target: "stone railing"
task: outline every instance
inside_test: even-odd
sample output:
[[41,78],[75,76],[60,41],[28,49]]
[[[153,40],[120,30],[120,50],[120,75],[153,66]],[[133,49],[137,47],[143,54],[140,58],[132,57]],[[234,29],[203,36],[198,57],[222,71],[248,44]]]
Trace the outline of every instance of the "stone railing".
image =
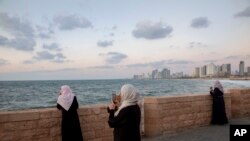
[[[50,108],[46,109],[40,109],[20,111],[0,112],[0,141],[61,141],[61,134],[60,136],[61,131],[60,127],[61,121],[61,112],[54,108]],[[97,141],[112,141],[112,129],[107,125],[108,116],[106,108],[106,105],[92,105],[90,106],[82,106],[78,109],[78,113],[82,131],[83,132],[84,140]]]
[[[146,97],[144,100],[145,124],[145,135],[149,136],[153,136],[165,134],[172,134],[186,129],[191,128],[207,125],[209,125],[211,119],[212,107],[212,99],[210,95],[191,95],[193,96],[163,97]],[[226,108],[226,112],[229,118],[231,117],[231,102],[230,95],[226,94],[224,98]]]
[[[165,134],[172,134],[191,128],[209,125],[211,119],[212,99],[210,95],[207,94],[203,95],[193,95],[177,96],[147,97],[144,98],[144,105],[142,109],[144,108],[144,124],[145,136],[155,136]],[[0,112],[0,141],[60,141],[61,139],[60,129],[61,119],[61,112],[54,108],[50,108],[46,109],[41,109],[18,111],[12,111]],[[85,141],[112,141],[112,129],[107,125],[108,115],[106,109],[106,105],[91,105],[87,106],[81,106],[78,110],[79,117],[84,138]],[[230,118],[235,118],[250,117],[250,89],[230,89],[224,96],[227,116]]]

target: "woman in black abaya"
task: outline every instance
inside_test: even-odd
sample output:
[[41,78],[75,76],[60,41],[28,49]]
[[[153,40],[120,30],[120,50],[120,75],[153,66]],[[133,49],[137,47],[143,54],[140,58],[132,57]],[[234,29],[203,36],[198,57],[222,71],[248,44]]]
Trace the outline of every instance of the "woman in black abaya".
[[140,130],[140,125],[141,113],[140,109],[138,105],[139,95],[137,90],[134,86],[130,84],[122,85],[120,97],[121,95],[121,104],[117,110],[116,111],[116,106],[114,103],[110,104],[108,108],[109,114],[109,118],[108,123],[111,128],[114,128],[113,134],[114,136],[114,141],[141,141]]
[[223,98],[224,92],[223,87],[219,81],[217,81],[219,80],[215,81],[214,86],[214,90],[211,90],[210,93],[213,97],[212,115],[211,125],[212,124],[220,124],[220,125],[228,123],[228,119],[226,115],[225,109],[224,96]]
[[77,112],[78,107],[78,103],[76,97],[72,92],[69,86],[65,85],[63,86],[61,86],[60,94],[57,101],[57,108],[62,111],[62,118],[61,127],[62,141],[83,141],[81,129],[79,120]]

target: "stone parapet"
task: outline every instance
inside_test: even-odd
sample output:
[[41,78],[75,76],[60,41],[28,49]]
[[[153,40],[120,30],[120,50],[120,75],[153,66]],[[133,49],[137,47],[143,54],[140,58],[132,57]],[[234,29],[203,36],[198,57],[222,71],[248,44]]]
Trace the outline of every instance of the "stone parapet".
[[[144,98],[145,128],[145,136],[156,136],[164,134],[174,134],[180,131],[201,126],[209,125],[210,123],[212,111],[212,96],[205,94],[200,95],[196,95],[174,96],[148,97]],[[231,94],[226,93],[224,97],[226,109],[227,116],[231,119]]]
[[[12,111],[0,112],[0,140],[3,141],[61,141],[61,112],[55,108],[48,108],[46,109],[25,110],[21,111]],[[84,140],[93,141],[108,141],[112,140],[112,131],[107,124],[108,116],[106,109],[106,105],[94,105],[90,106],[81,106],[78,110],[79,118],[84,138]]]
[[[144,119],[142,119],[142,123],[144,123],[144,131],[145,136],[156,136],[166,134],[174,134],[178,132],[192,128],[209,125],[210,124],[212,109],[212,97],[207,94],[201,94],[197,95],[171,96],[163,96],[145,97],[144,102],[141,106]],[[55,108],[47,108],[45,109],[40,109],[16,111],[8,111],[0,112],[0,141],[61,141],[61,112]],[[96,105],[79,106],[78,113],[83,136],[85,141],[112,141],[113,130],[108,125],[108,115],[105,104],[100,104]],[[224,96],[226,111],[228,118],[237,118],[250,117],[250,89],[231,89],[226,92]]]

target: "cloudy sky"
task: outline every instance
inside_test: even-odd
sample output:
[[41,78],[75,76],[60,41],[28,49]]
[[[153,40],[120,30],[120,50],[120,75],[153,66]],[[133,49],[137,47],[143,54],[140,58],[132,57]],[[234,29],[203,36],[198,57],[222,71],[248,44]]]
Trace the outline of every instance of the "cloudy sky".
[[78,0],[34,0],[30,1],[20,0],[0,0],[0,80],[31,80],[64,79],[96,79],[131,78],[134,74],[147,73],[155,69],[169,68],[173,72],[178,72],[182,71],[187,74],[191,74],[194,68],[211,63],[218,65],[225,63],[231,63],[233,71],[238,70],[239,60],[245,61],[245,66],[250,66],[250,0],[190,0],[186,1],[180,0]]

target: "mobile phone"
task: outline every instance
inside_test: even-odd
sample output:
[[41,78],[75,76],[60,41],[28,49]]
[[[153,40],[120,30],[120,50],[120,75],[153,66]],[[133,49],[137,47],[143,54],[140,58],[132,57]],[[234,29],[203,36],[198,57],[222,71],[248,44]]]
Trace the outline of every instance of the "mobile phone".
[[115,105],[116,103],[116,94],[114,93],[112,93],[112,101]]
[[210,87],[211,92],[213,89],[213,87]]

